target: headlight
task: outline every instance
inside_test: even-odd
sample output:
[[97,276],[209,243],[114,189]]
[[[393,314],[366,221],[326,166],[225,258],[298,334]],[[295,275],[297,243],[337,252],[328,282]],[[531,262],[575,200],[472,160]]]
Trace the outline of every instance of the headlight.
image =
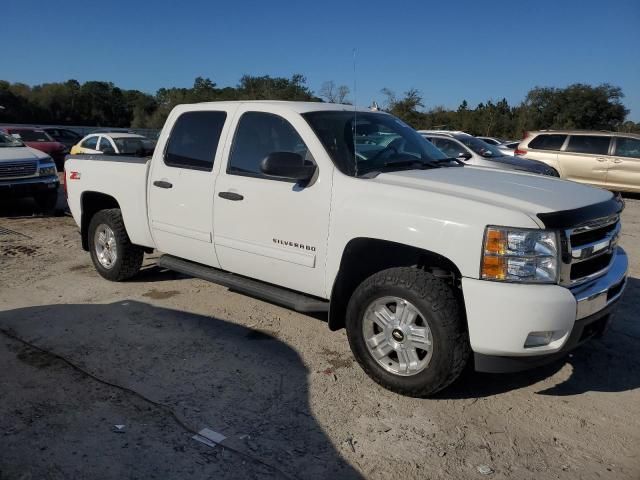
[[54,163],[49,163],[52,161],[50,160],[45,163],[40,163],[39,168],[39,175],[42,176],[48,176],[57,175],[57,171],[56,167]]
[[514,282],[547,283],[556,283],[558,276],[558,237],[556,232],[544,230],[532,230],[502,227],[487,227],[485,232],[480,277],[487,280]]

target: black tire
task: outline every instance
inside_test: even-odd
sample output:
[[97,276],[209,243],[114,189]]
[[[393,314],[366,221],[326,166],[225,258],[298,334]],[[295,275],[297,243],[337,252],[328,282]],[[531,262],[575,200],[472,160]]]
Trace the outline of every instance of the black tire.
[[[124,225],[120,209],[109,209],[99,211],[93,216],[90,222],[88,232],[88,241],[91,258],[96,269],[103,278],[113,281],[122,281],[130,278],[136,275],[139,271],[143,261],[144,251],[141,247],[132,244],[129,238]],[[96,231],[100,225],[106,225],[113,231],[115,239],[116,260],[109,268],[105,268],[100,262],[97,255],[95,241],[95,237]]]
[[55,208],[57,204],[58,195],[57,188],[56,190],[43,193],[39,193],[34,196],[35,201],[39,211],[46,215],[53,215],[55,212]]
[[[469,357],[470,349],[462,301],[452,286],[430,274],[420,269],[412,267],[399,267],[381,271],[371,276],[358,286],[348,304],[346,315],[346,328],[351,350],[364,371],[375,381],[384,387],[399,394],[415,397],[427,397],[445,388],[457,379],[464,369]],[[411,376],[404,376],[390,372],[383,368],[368,350],[363,331],[364,313],[374,300],[388,296],[400,297],[414,305],[430,329],[432,337],[432,351],[431,358],[425,369]]]

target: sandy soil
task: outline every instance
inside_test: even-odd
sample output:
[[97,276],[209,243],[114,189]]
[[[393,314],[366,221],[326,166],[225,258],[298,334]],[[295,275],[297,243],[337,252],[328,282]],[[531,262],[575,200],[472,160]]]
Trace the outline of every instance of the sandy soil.
[[[329,332],[324,318],[302,315],[207,283],[154,268],[154,256],[146,258],[144,271],[133,281],[118,284],[105,281],[95,273],[88,255],[81,250],[77,228],[70,217],[32,217],[29,202],[9,202],[0,207],[0,227],[13,231],[0,234],[0,328],[50,353],[29,346],[17,339],[0,335],[0,479],[143,478],[391,478],[640,479],[640,200],[628,199],[621,242],[631,259],[629,284],[612,327],[604,338],[592,341],[558,364],[522,374],[490,375],[469,372],[435,399],[422,400],[400,397],[377,386],[365,376],[351,356],[344,332]],[[207,427],[228,437],[215,449],[193,440],[191,431]]]

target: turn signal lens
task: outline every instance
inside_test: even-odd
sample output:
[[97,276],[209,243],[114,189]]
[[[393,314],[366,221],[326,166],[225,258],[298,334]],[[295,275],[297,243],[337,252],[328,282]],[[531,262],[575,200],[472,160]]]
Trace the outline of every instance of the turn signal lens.
[[507,268],[506,260],[502,257],[494,256],[486,256],[483,258],[482,269],[482,278],[486,279],[499,280],[503,280],[506,278]]
[[506,251],[507,245],[507,237],[504,231],[493,228],[488,228],[486,233],[485,244],[485,254],[496,255],[504,255]]

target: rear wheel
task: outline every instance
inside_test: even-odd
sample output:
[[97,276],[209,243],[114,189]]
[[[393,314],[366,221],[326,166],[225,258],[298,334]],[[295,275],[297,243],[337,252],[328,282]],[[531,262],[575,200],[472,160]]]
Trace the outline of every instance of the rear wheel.
[[368,375],[387,389],[409,396],[423,397],[431,395],[447,387],[458,377],[465,367],[470,351],[461,302],[451,285],[418,268],[401,267],[381,271],[368,278],[356,289],[348,305],[346,323],[349,342],[355,357]]
[[91,220],[88,233],[89,247],[92,260],[96,269],[101,276],[111,281],[121,281],[132,277],[138,273],[142,264],[144,253],[142,248],[132,244],[125,229],[120,210],[115,208],[97,212]]

